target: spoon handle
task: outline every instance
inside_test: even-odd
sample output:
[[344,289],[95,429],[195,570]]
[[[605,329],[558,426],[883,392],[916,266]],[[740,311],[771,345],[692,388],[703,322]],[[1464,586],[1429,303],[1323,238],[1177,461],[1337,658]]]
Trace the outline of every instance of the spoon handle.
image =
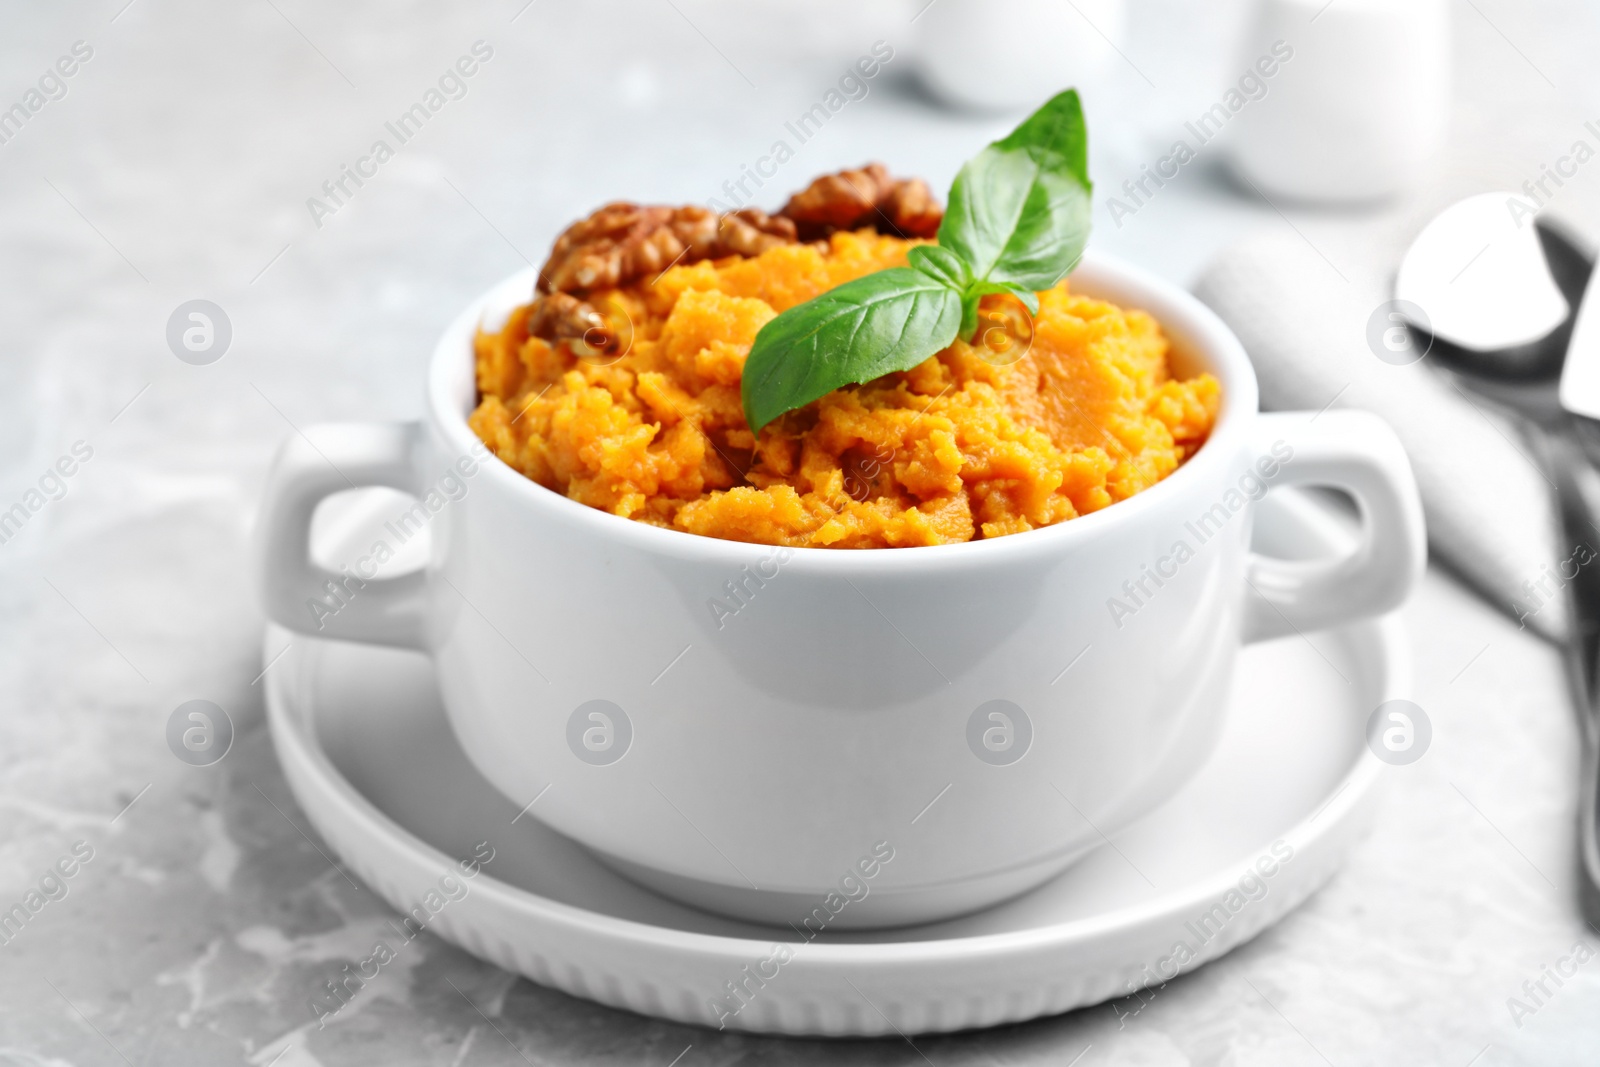
[[1571,608],[1572,630],[1567,659],[1579,711],[1583,753],[1580,779],[1579,828],[1580,905],[1586,922],[1600,931],[1600,552],[1594,547],[1600,534],[1600,469],[1591,463],[1576,433],[1557,429],[1531,428],[1531,434],[1545,469],[1556,485],[1564,539],[1560,577],[1568,583],[1566,589]]
[[1580,889],[1580,906],[1584,918],[1590,927],[1600,931],[1600,747],[1592,739],[1585,742],[1580,797],[1580,864],[1584,872]]

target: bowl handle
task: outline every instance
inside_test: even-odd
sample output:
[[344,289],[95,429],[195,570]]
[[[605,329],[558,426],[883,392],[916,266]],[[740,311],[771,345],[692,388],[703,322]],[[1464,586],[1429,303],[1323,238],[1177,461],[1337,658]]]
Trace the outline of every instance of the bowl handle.
[[310,552],[311,519],[318,504],[329,495],[348,489],[382,486],[417,494],[424,434],[421,423],[374,424],[332,423],[311,426],[287,439],[280,448],[270,471],[255,536],[256,583],[265,612],[273,622],[309,635],[426,650],[426,580],[424,571],[383,579],[330,571],[313,562]]
[[1355,410],[1331,410],[1318,413],[1272,413],[1259,416],[1252,456],[1257,482],[1276,488],[1291,484],[1341,489],[1353,498],[1363,521],[1356,550],[1337,559],[1285,560],[1251,553],[1247,561],[1243,639],[1249,642],[1334,626],[1391,611],[1405,601],[1421,577],[1426,563],[1425,527],[1418,491],[1408,458],[1392,428],[1376,414]]

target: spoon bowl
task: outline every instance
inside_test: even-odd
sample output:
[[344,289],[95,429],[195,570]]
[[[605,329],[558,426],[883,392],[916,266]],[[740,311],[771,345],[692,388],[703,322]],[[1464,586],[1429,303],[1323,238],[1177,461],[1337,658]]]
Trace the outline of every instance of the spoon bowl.
[[[1420,344],[1439,365],[1469,389],[1547,428],[1569,421],[1559,401],[1559,382],[1580,304],[1595,264],[1581,239],[1562,223],[1543,218],[1535,221],[1535,232],[1548,280],[1568,308],[1560,321],[1540,337],[1503,347],[1482,343],[1463,343],[1467,338],[1443,336],[1414,321],[1407,322]],[[1408,300],[1397,283],[1396,296]]]

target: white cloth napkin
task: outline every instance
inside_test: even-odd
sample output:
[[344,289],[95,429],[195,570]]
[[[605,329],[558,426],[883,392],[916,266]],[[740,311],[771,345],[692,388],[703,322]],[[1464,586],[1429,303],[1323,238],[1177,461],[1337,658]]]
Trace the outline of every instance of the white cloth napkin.
[[1564,641],[1571,627],[1566,602],[1549,576],[1574,550],[1560,541],[1551,485],[1533,463],[1531,450],[1509,418],[1462,390],[1426,360],[1400,367],[1380,360],[1368,345],[1368,323],[1376,308],[1389,299],[1394,270],[1425,217],[1321,230],[1285,228],[1249,238],[1223,253],[1203,271],[1193,290],[1237,333],[1258,371],[1264,409],[1360,408],[1385,417],[1403,440],[1419,482],[1433,553],[1500,608],[1551,640]]

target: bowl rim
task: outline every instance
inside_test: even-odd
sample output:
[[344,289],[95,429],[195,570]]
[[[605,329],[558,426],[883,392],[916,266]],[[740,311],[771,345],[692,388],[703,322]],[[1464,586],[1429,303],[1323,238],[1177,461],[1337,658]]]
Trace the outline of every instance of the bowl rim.
[[[908,574],[1059,555],[1090,539],[1116,535],[1119,528],[1179,497],[1198,479],[1222,476],[1248,433],[1258,406],[1258,382],[1240,341],[1211,309],[1177,285],[1117,258],[1090,249],[1069,277],[1078,292],[1147,312],[1159,323],[1181,360],[1218,377],[1223,399],[1212,433],[1195,455],[1162,481],[1126,499],[1086,515],[1020,534],[941,545],[855,551],[820,547],[792,547],[784,568],[838,574],[887,573]],[[473,339],[480,326],[503,316],[533,293],[538,269],[529,267],[506,277],[470,302],[441,333],[427,370],[427,418],[434,433],[453,455],[477,455],[489,483],[549,521],[580,527],[580,533],[618,547],[682,560],[728,564],[736,569],[777,549],[769,544],[736,541],[650,525],[580,503],[535,482],[490,453],[482,456],[483,445],[466,420],[478,400]]]

